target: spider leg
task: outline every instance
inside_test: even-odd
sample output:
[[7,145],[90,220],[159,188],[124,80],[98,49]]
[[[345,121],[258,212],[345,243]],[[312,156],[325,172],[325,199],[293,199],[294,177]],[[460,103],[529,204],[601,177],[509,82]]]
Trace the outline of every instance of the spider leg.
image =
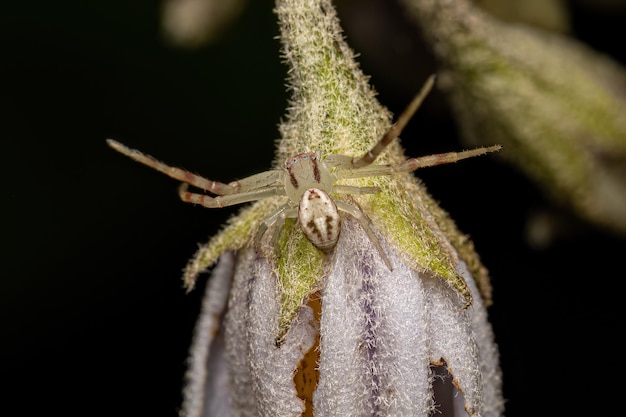
[[395,168],[399,171],[395,172],[411,172],[420,168],[433,166],[443,164],[453,163],[463,159],[469,158],[482,155],[500,150],[503,147],[500,145],[487,146],[459,152],[451,152],[431,155],[415,158],[411,158]]
[[381,189],[378,187],[373,187],[340,185],[334,185],[333,190],[334,193],[343,194],[350,194],[354,195],[363,194],[377,194],[381,192]]
[[227,185],[237,190],[236,192],[246,192],[270,186],[282,182],[283,175],[283,171],[279,170],[270,170],[263,172],[246,177],[242,179],[231,182]]
[[258,227],[253,243],[253,247],[257,250],[260,248],[262,239],[269,228],[275,223],[279,222],[279,226],[272,236],[272,247],[276,247],[278,239],[279,233],[286,218],[296,218],[298,215],[298,211],[297,207],[293,207],[288,203],[280,207],[267,217]]
[[385,253],[381,245],[379,240],[375,234],[370,224],[370,220],[360,209],[345,202],[337,200],[334,201],[338,209],[347,213],[353,216],[359,223],[363,228],[370,240],[376,248],[389,270],[393,270],[391,263]]
[[170,177],[217,195],[225,195],[234,194],[264,187],[276,182],[283,173],[277,170],[268,171],[226,184],[221,182],[210,180],[180,168],[170,166],[152,157],[137,150],[129,148],[122,144],[112,139],[107,139],[107,144],[115,150],[136,161],[154,169]]
[[273,196],[284,195],[284,190],[277,187],[266,187],[241,193],[224,195],[213,197],[203,194],[194,193],[187,191],[188,186],[185,182],[179,188],[179,197],[185,202],[199,204],[208,208],[218,208],[235,205],[247,202],[254,201]]
[[350,163],[350,168],[359,168],[371,164],[380,154],[386,147],[386,146],[400,135],[404,128],[417,110],[434,85],[435,79],[435,75],[431,75],[418,93],[401,114],[396,121],[376,144],[372,149],[359,158],[353,158]]
[[415,158],[411,158],[398,165],[370,165],[362,168],[351,170],[338,170],[334,173],[338,179],[356,178],[372,176],[390,175],[398,173],[412,172],[420,168],[428,167],[442,164],[453,163],[463,159],[482,155],[488,153],[497,151],[503,148],[499,145],[495,145],[488,147],[482,147],[460,152],[451,152],[431,155]]

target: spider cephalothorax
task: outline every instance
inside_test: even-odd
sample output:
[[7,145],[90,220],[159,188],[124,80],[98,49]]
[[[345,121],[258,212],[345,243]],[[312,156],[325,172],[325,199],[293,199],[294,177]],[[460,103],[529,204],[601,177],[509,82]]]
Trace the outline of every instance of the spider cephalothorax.
[[[392,266],[371,226],[368,217],[357,207],[337,197],[358,194],[375,194],[380,192],[379,187],[364,187],[339,184],[343,179],[382,176],[411,172],[419,168],[448,163],[498,150],[500,146],[483,147],[461,152],[453,152],[408,159],[399,165],[378,165],[372,164],[389,143],[397,138],[434,84],[434,77],[430,77],[426,84],[397,120],[373,148],[360,157],[332,154],[322,157],[319,153],[307,152],[296,155],[287,159],[283,169],[275,169],[256,174],[228,184],[209,180],[179,168],[169,166],[139,151],[129,148],[111,139],[106,142],[116,150],[183,183],[179,193],[182,201],[200,204],[209,208],[219,208],[276,196],[287,196],[289,200],[268,216],[259,227],[254,241],[257,245],[267,230],[276,223],[282,224],[286,218],[296,218],[304,234],[313,245],[324,252],[329,252],[335,247],[341,230],[341,212],[350,214],[359,222],[389,268]],[[187,191],[187,184],[212,193],[214,197]]]

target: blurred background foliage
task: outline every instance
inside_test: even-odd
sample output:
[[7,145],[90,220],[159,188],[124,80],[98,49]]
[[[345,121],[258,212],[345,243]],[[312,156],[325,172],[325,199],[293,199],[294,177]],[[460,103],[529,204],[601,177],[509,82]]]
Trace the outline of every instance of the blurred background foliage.
[[[201,0],[187,0],[178,6],[150,0],[10,2],[0,14],[2,171],[3,199],[0,303],[3,395],[2,414],[34,415],[52,410],[79,415],[176,415],[185,358],[203,287],[187,296],[182,289],[181,270],[198,245],[214,233],[237,208],[212,211],[179,203],[174,182],[107,149],[103,139],[110,137],[213,179],[230,180],[267,169],[272,162],[278,122],[285,112],[287,98],[272,0],[218,2],[206,13],[175,10]],[[508,417],[534,413],[541,400],[543,414],[610,410],[612,389],[600,377],[616,349],[611,341],[623,318],[617,285],[625,275],[620,260],[626,250],[626,238],[580,219],[574,212],[556,204],[534,182],[497,158],[485,157],[416,172],[432,194],[473,240],[492,276],[495,302],[489,311],[501,352]],[[397,114],[438,65],[419,29],[397,2],[381,0],[336,0],[346,35],[384,104]],[[529,24],[572,37],[624,64],[626,49],[621,40],[626,22],[626,1],[483,1],[479,4],[504,22]],[[435,91],[401,137],[408,156],[463,149],[459,127],[445,96]],[[211,31],[188,31],[199,19]],[[182,35],[172,28],[189,17]]]

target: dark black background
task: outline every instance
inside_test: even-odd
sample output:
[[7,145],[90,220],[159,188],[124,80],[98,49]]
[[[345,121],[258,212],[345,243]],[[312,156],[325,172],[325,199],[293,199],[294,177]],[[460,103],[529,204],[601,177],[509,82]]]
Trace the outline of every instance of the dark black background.
[[[58,1],[14,2],[0,11],[0,113],[2,188],[2,261],[0,285],[0,414],[32,416],[50,412],[66,415],[176,415],[185,359],[204,284],[187,296],[181,287],[180,272],[200,242],[205,242],[236,209],[208,210],[181,203],[176,197],[176,182],[131,161],[107,148],[103,139],[111,137],[177,165],[216,179],[231,180],[269,168],[278,124],[286,106],[285,67],[280,61],[273,2],[253,0],[217,43],[190,52],[169,47],[159,34],[159,4],[148,0]],[[507,416],[550,415],[594,410],[606,416],[619,399],[620,366],[622,322],[625,239],[575,221],[569,234],[544,249],[533,249],[526,243],[525,226],[530,213],[550,206],[539,190],[515,170],[492,158],[480,158],[417,173],[433,195],[472,238],[492,276],[496,301],[489,311],[502,357]],[[361,56],[360,61],[378,91],[381,102],[397,114],[436,66],[421,50],[418,29],[407,22],[394,2],[364,1],[358,6],[346,1],[339,10],[349,42]],[[434,93],[403,135],[403,145],[412,156],[463,148],[442,95]],[[626,14],[593,12],[572,3],[573,35],[624,62],[626,55],[621,41]],[[393,48],[400,35],[403,48]]]

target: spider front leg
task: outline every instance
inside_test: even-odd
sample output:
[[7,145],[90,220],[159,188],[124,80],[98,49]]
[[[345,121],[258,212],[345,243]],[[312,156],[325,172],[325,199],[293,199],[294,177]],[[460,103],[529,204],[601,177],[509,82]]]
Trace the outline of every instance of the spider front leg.
[[377,176],[394,175],[392,174],[411,172],[421,168],[444,164],[453,163],[463,159],[469,158],[500,150],[503,146],[497,145],[492,146],[477,148],[460,152],[452,152],[429,155],[421,157],[407,159],[406,161],[398,165],[370,165],[357,169],[339,169],[334,173],[338,179],[360,178],[364,177]]
[[422,88],[401,114],[397,120],[376,144],[375,146],[359,158],[352,158],[350,162],[350,168],[355,169],[371,164],[382,152],[387,146],[390,143],[400,135],[404,128],[422,103],[433,87],[435,82],[435,75],[431,75]]
[[208,208],[220,208],[258,200],[274,196],[286,194],[285,193],[283,188],[270,186],[244,192],[213,197],[203,194],[194,193],[187,191],[188,187],[188,184],[184,183],[179,187],[179,197],[185,202],[199,204]]
[[172,167],[138,150],[129,148],[122,144],[112,139],[107,139],[106,142],[111,148],[136,161],[154,169],[172,178],[210,192],[217,195],[223,195],[235,193],[239,191],[236,187],[223,183],[206,179],[190,172],[176,167]]
[[[272,170],[253,175],[240,180],[231,182],[228,184],[217,181],[207,179],[183,169],[170,166],[138,150],[129,148],[122,144],[112,139],[106,139],[107,144],[115,150],[132,159],[156,170],[172,178],[209,192],[219,196],[242,193],[263,188],[278,182],[282,179],[282,171],[276,170]],[[209,205],[205,207],[221,207],[238,203],[224,204],[222,205]]]
[[469,158],[482,155],[489,153],[498,151],[502,149],[502,145],[494,145],[487,147],[482,147],[459,152],[451,152],[431,155],[409,159],[402,164],[392,168],[394,169],[392,173],[399,172],[411,172],[420,168],[433,166],[443,164],[453,163],[463,159]]
[[355,186],[343,185],[339,185],[335,184],[337,185],[333,185],[333,193],[342,194],[358,195],[369,194],[377,194],[381,192],[380,187]]
[[[419,92],[398,118],[398,119],[375,145],[361,157],[353,157],[345,155],[335,154],[330,154],[325,157],[324,161],[329,167],[333,167],[345,170],[358,170],[371,164],[393,140],[397,138],[426,97],[434,85],[435,79],[435,75],[431,75]],[[343,178],[356,178],[354,176]]]

